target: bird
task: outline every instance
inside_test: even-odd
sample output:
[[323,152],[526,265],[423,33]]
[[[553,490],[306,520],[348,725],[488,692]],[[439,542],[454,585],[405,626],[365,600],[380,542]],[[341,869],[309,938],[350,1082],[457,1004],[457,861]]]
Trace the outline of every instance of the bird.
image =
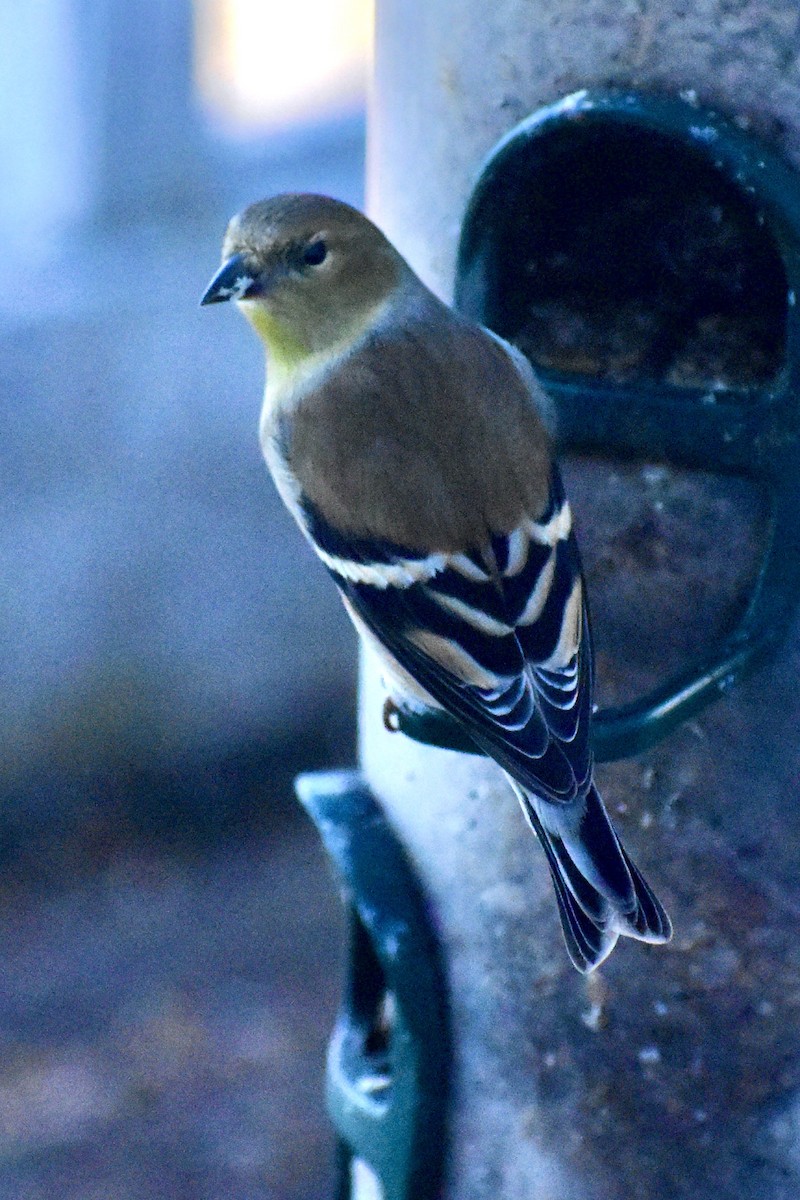
[[672,926],[666,912],[620,842],[594,782],[592,749],[593,661],[585,587],[569,506],[553,454],[544,393],[523,353],[486,328],[468,320],[430,291],[375,223],[355,208],[327,196],[292,192],[253,203],[230,221],[223,240],[222,262],[201,299],[201,306],[233,301],[257,333],[266,349],[266,383],[259,429],[261,446],[279,494],[330,574],[360,635],[378,652],[392,702],[420,710],[443,709],[465,725],[471,740],[504,771],[546,856],[569,958],[583,974],[602,963],[621,935],[653,944],[669,941]]

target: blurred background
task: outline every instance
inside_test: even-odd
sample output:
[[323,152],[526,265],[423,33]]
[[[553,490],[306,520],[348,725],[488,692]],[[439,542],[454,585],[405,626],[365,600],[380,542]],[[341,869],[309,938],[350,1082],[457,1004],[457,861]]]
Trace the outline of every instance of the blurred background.
[[198,309],[228,218],[245,203],[282,190],[320,190],[359,205],[362,200],[365,86],[371,31],[370,0],[0,0],[0,366],[3,400],[0,556],[2,571],[0,818],[0,1197],[34,1200],[57,1193],[65,1200],[300,1200],[330,1193],[332,1144],[321,1102],[324,1050],[338,999],[342,952],[340,906],[315,835],[296,807],[290,781],[299,770],[354,761],[355,640],[333,590],[278,501],[260,458],[256,432],[265,365],[257,341],[234,311]]

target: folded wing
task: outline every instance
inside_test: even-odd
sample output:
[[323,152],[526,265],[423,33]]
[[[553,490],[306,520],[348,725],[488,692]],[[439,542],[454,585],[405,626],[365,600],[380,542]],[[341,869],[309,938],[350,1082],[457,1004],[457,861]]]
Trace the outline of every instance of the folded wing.
[[307,511],[309,530],[326,565],[354,611],[401,665],[437,701],[463,720],[473,736],[517,781],[551,803],[569,803],[586,791],[591,775],[589,732],[592,687],[591,659],[582,582],[569,511],[558,476],[554,472],[547,509],[536,519],[524,519],[514,531],[493,533],[482,547],[465,548],[461,553],[426,552],[379,542],[341,537],[315,511]]

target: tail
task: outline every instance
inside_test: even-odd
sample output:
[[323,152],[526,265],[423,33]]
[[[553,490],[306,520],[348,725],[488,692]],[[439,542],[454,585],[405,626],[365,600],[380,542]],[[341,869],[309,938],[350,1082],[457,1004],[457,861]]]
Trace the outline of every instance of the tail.
[[563,933],[570,958],[580,972],[589,973],[611,953],[619,935],[654,943],[666,943],[673,934],[670,919],[649,886],[624,849],[610,821],[596,788],[592,783],[587,794],[583,813],[579,818],[555,805],[543,802],[514,785],[525,813],[545,851],[554,884]]

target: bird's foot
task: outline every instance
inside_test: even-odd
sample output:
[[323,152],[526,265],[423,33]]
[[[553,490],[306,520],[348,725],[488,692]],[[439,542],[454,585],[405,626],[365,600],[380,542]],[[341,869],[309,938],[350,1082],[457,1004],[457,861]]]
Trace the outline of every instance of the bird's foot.
[[400,708],[390,695],[384,702],[382,713],[383,723],[384,727],[388,732],[395,733],[400,731]]

